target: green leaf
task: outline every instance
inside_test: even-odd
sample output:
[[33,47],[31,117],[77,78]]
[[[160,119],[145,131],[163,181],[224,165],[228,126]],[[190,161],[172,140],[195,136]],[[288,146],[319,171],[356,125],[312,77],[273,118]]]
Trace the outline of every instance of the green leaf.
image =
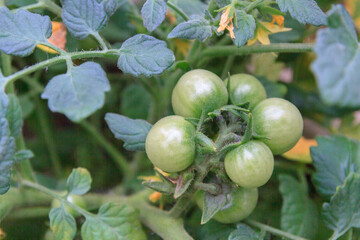
[[228,238],[228,240],[262,240],[263,238],[251,228],[248,226],[244,224],[238,224],[237,227],[237,229],[232,232],[231,233]]
[[316,171],[313,175],[313,182],[319,194],[329,199],[335,192],[338,186],[342,186],[347,176],[352,172],[360,173],[360,143],[357,141],[349,139],[343,136],[331,136],[329,137],[318,137],[316,138],[318,145],[317,147],[311,147],[311,155]]
[[142,229],[141,225],[138,219],[138,215],[136,211],[130,207],[124,204],[108,203],[100,208],[98,213],[96,216],[92,217],[87,216],[85,222],[82,227],[81,232],[82,238],[85,240],[96,240],[100,239],[105,240],[128,240],[126,239],[141,240],[146,239],[146,236]]
[[106,113],[105,119],[110,129],[116,138],[124,141],[124,148],[130,151],[145,151],[145,142],[147,135],[150,130],[152,126],[147,121],[138,119],[136,120],[131,119],[125,116],[120,115],[111,113]]
[[306,238],[311,239],[315,238],[318,227],[318,214],[317,209],[315,204],[309,197],[303,185],[301,184],[290,175],[279,175],[280,185],[279,190],[283,197],[283,203],[281,211],[281,229],[292,234]]
[[210,194],[206,192],[203,204],[203,212],[201,220],[201,224],[205,224],[206,223],[220,210],[224,207],[227,202],[226,194],[222,194],[215,196]]
[[317,26],[326,25],[326,16],[325,14],[320,8],[317,4],[315,0],[276,0],[278,4],[281,11],[285,13],[289,11],[291,16],[295,19],[299,21],[300,23],[304,24],[308,23]]
[[13,156],[15,152],[15,141],[13,137],[11,135],[10,129],[7,120],[4,118],[0,119],[0,194],[4,194],[9,190],[10,186],[9,181],[10,181],[11,173],[11,168],[13,164]]
[[209,21],[203,18],[196,18],[190,20],[186,22],[181,23],[178,25],[169,33],[168,38],[174,38],[189,39],[193,40],[195,39],[199,39],[200,41],[204,41],[208,38],[212,36],[212,26],[211,26]]
[[62,0],[62,4],[63,8],[62,17],[64,23],[71,34],[76,38],[81,39],[85,39],[89,35],[93,35],[105,27],[110,17],[115,11],[113,8],[115,7],[111,1],[91,0]]
[[141,10],[141,12],[143,19],[143,23],[146,28],[150,32],[154,31],[164,20],[167,12],[167,5],[165,1],[163,0],[147,0],[143,6]]
[[54,240],[71,240],[75,237],[76,231],[76,222],[73,216],[66,212],[64,207],[63,205],[59,208],[52,208],[49,214],[50,222],[50,228],[54,234]]
[[312,69],[316,77],[322,99],[330,105],[335,105],[341,107],[360,107],[360,101],[359,88],[360,76],[357,71],[360,67],[360,53],[359,44],[356,32],[350,16],[342,5],[336,5],[329,11],[328,24],[329,28],[319,30],[318,32],[315,50],[317,57],[312,66]]
[[270,81],[263,77],[257,77],[264,87],[266,91],[268,99],[269,98],[284,98],[286,95],[288,91],[286,86],[283,84]]
[[234,44],[238,47],[245,45],[248,41],[250,39],[254,37],[254,33],[256,28],[256,25],[255,20],[253,16],[243,11],[236,11],[236,22],[234,28],[235,39],[233,39]]
[[22,110],[18,99],[15,95],[11,94],[8,95],[9,102],[7,108],[6,118],[8,121],[11,133],[11,135],[15,138],[17,138],[20,134],[22,130],[23,123],[22,114]]
[[209,222],[201,226],[199,230],[199,240],[227,240],[230,233],[231,233],[235,230],[235,226],[234,226],[230,224],[223,224],[218,222],[214,220],[210,220]]
[[146,187],[147,187],[156,191],[162,193],[169,195],[173,194],[174,192],[174,188],[171,183],[166,182],[150,181],[144,181],[142,184]]
[[47,40],[52,34],[52,25],[49,16],[43,16],[24,10],[20,10],[15,13],[11,12],[8,8],[4,7],[0,7],[0,50],[7,54],[11,54],[21,56],[25,56],[30,55],[33,51],[37,44],[50,44]]
[[70,175],[67,180],[67,186],[68,194],[82,195],[86,193],[90,190],[92,181],[91,176],[87,169],[83,168],[75,168],[77,169],[73,169],[71,174]]
[[180,176],[176,186],[174,194],[174,198],[176,199],[183,195],[187,190],[191,184],[194,179],[195,176],[193,172],[191,171],[184,171]]
[[23,161],[34,157],[34,155],[32,151],[28,150],[21,150],[17,152],[16,152],[13,157],[13,161],[16,163],[22,162]]
[[334,231],[333,235],[331,239],[336,239],[340,237],[348,231],[351,227],[360,228],[360,175],[353,173],[348,176],[345,181],[344,185],[338,188],[329,203],[325,203],[323,206],[323,210],[322,215],[325,223],[328,227]]
[[[169,1],[177,6],[182,10],[189,16],[193,16],[197,15],[200,16],[204,16],[204,13],[207,8],[207,4],[204,3],[200,0],[169,0]],[[179,20],[183,18],[177,14],[177,19]]]
[[92,62],[86,62],[79,66],[75,66],[69,69],[67,73],[56,76],[50,80],[43,93],[41,96],[44,99],[48,99],[49,108],[54,112],[59,112],[64,114],[71,120],[75,122],[79,122],[90,115],[103,106],[105,98],[105,92],[110,90],[110,86],[106,74],[99,64]]
[[142,34],[138,34],[133,37],[125,41],[122,45],[120,51],[120,56],[118,62],[118,66],[123,72],[138,76],[142,75],[149,76],[156,74],[160,74],[172,65],[175,60],[175,57],[172,51],[166,47],[166,42],[157,39],[151,36],[146,35]]
[[222,8],[230,4],[231,4],[231,0],[215,0],[215,1],[219,7],[220,8]]

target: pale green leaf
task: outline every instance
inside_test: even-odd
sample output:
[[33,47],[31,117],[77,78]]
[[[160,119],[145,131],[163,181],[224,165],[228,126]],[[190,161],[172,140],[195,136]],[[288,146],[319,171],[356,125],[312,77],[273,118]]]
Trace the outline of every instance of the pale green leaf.
[[15,95],[11,94],[8,95],[9,100],[7,108],[6,118],[8,121],[11,133],[11,135],[15,138],[17,138],[20,134],[22,130],[23,123],[22,114],[22,110],[18,99]]
[[233,39],[234,44],[238,47],[245,45],[249,39],[253,38],[256,27],[256,25],[255,20],[253,16],[243,11],[237,11],[236,14],[236,22],[234,26],[234,29],[235,39]]
[[141,12],[143,19],[143,23],[146,28],[150,32],[154,31],[164,20],[167,12],[167,5],[165,1],[163,0],[147,0],[144,4],[142,8]]
[[193,40],[195,39],[199,39],[200,41],[204,41],[208,38],[212,36],[212,26],[211,26],[209,21],[203,18],[196,18],[190,20],[186,22],[181,23],[178,25],[169,33],[168,38],[172,38],[189,39]]
[[237,227],[237,229],[232,232],[231,233],[228,238],[228,240],[262,240],[263,238],[256,232],[251,228],[248,226],[244,224],[238,224]]
[[90,190],[91,186],[92,180],[91,176],[87,169],[78,167],[80,168],[73,169],[71,174],[70,175],[67,180],[67,186],[68,194],[71,194],[82,195],[86,193]]
[[54,234],[54,240],[71,240],[75,237],[76,231],[76,222],[73,216],[66,212],[66,211],[63,205],[59,208],[52,208],[49,214],[50,222],[50,227],[52,231]]

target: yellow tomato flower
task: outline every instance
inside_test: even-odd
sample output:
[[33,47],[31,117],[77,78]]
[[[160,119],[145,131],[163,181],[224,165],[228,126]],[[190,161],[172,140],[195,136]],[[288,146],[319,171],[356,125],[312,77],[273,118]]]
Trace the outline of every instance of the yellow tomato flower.
[[[53,45],[58,47],[63,50],[65,50],[66,41],[66,37],[67,33],[66,28],[64,24],[60,22],[54,22],[53,20],[52,25],[52,34],[50,38],[48,39],[49,43],[53,44]],[[46,46],[40,44],[36,46],[38,47],[38,48],[46,52],[54,54],[58,54],[58,52]]]
[[272,34],[283,32],[291,31],[293,29],[289,28],[282,27],[280,26],[272,23],[266,22],[260,22],[261,26],[258,26],[257,32],[254,38],[253,38],[248,41],[248,45],[253,45],[259,41],[261,44],[265,45],[269,45],[270,43],[269,35]]
[[285,19],[284,16],[280,15],[272,15],[273,20],[272,20],[271,24],[273,24],[277,23],[280,27],[284,27],[284,23]]
[[297,144],[289,151],[283,154],[284,157],[290,160],[307,163],[311,163],[312,161],[310,153],[310,147],[315,146],[317,146],[317,143],[315,139],[307,139],[303,137],[301,137]]
[[225,30],[226,29],[229,31],[231,38],[235,38],[233,22],[234,14],[234,9],[233,5],[229,5],[225,10],[221,16],[221,21],[220,19],[219,27],[217,30],[217,32],[221,32]]
[[154,203],[160,200],[160,199],[162,195],[160,192],[154,191],[156,192],[154,192],[149,196],[149,200]]

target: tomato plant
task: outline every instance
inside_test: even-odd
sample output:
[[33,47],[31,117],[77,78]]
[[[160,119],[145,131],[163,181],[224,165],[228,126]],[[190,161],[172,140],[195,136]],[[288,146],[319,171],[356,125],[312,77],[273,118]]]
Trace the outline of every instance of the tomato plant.
[[0,0],[0,239],[110,240],[131,239],[199,240],[280,239],[300,240],[315,239],[360,239],[360,128],[359,119],[360,99],[359,0],[78,0]]

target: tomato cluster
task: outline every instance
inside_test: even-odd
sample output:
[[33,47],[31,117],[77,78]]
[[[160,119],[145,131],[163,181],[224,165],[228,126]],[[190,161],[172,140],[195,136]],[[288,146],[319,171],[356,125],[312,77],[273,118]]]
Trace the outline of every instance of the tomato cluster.
[[[172,105],[176,116],[168,116],[157,122],[150,131],[146,140],[146,152],[148,157],[155,166],[166,172],[173,173],[183,171],[193,165],[197,154],[197,149],[196,133],[203,130],[196,126],[188,119],[198,119],[222,108],[229,103],[247,111],[248,116],[252,117],[251,124],[251,137],[245,141],[241,135],[237,147],[224,153],[221,149],[216,149],[213,155],[225,154],[217,158],[222,160],[227,178],[237,187],[227,192],[229,201],[213,218],[224,223],[237,222],[249,216],[257,204],[258,193],[257,188],[265,184],[271,177],[274,166],[274,155],[283,153],[291,149],[301,137],[303,129],[303,119],[298,109],[291,103],[286,100],[277,98],[267,98],[265,88],[255,77],[245,74],[233,75],[224,81],[214,74],[205,70],[192,70],[182,76],[173,90],[172,99]],[[240,119],[235,124],[243,125],[249,124]],[[197,199],[204,199],[204,194],[198,194]],[[217,135],[208,137],[216,140]],[[203,205],[200,200],[199,207]],[[226,144],[220,147],[226,148]]]

